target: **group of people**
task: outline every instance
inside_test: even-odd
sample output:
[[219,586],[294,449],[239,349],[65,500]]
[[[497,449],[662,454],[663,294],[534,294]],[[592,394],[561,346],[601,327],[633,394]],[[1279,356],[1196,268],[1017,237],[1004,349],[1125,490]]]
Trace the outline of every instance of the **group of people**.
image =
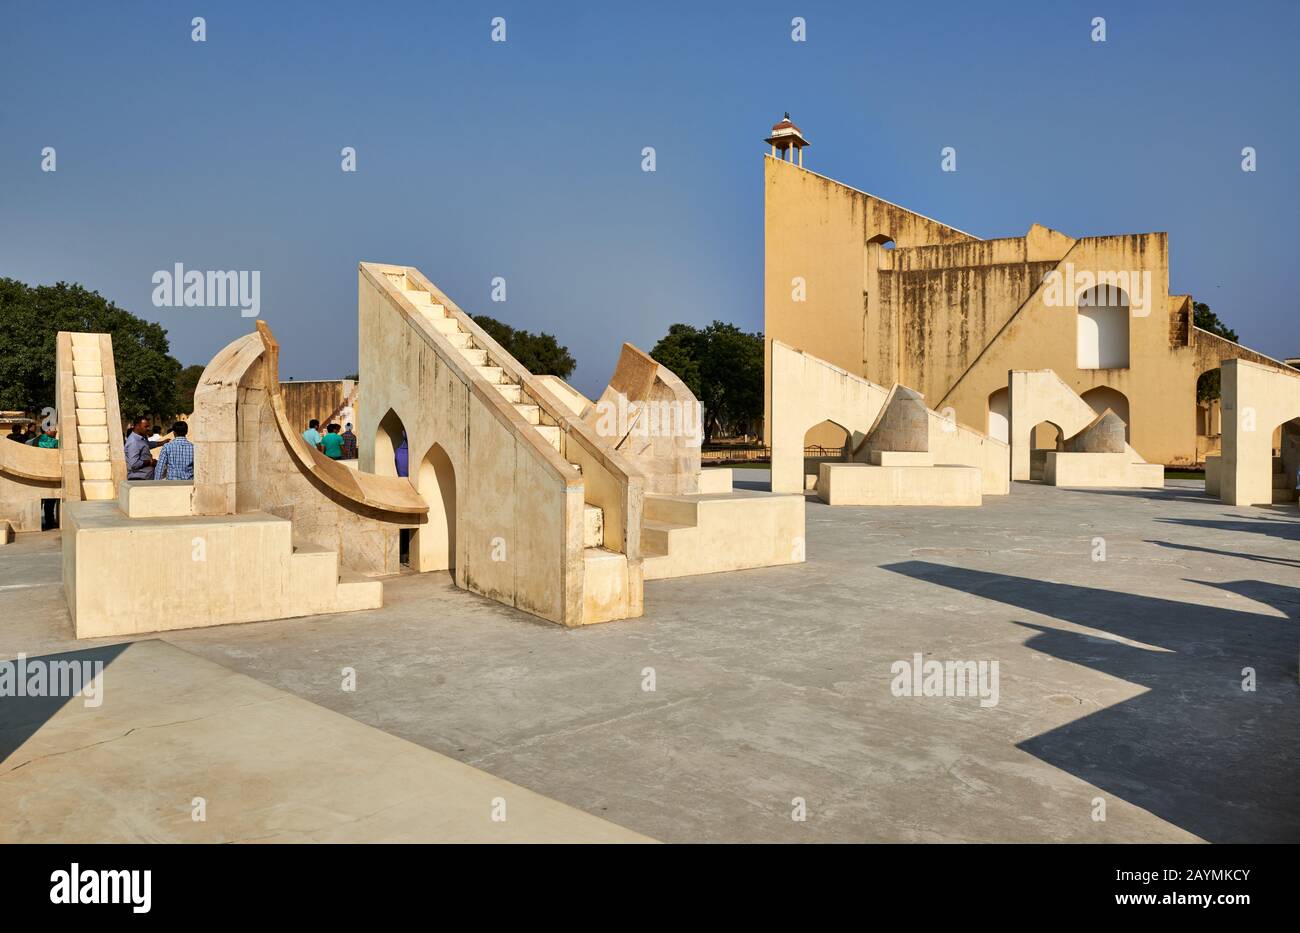
[[[128,427],[125,443],[125,456],[128,480],[175,480],[192,481],[194,474],[194,448],[188,437],[188,423],[179,420],[171,426],[172,439],[168,441],[151,429],[150,418],[141,416],[135,419]],[[342,431],[337,423],[329,424],[321,435],[319,419],[312,419],[302,436],[307,442],[333,460],[357,459],[358,454],[357,439],[349,422]],[[59,444],[57,426],[41,425],[37,431],[29,433],[25,424],[17,424],[6,438],[11,441],[48,448],[57,448]],[[154,450],[161,447],[158,456],[154,456]]]
[[32,446],[47,448],[59,448],[57,425],[42,425],[33,432],[28,432],[25,424],[16,424],[7,436],[8,440]]
[[[183,421],[176,421],[171,428],[172,439],[166,442],[157,432],[151,433],[150,420],[145,417],[138,417],[130,424],[125,443],[125,455],[128,480],[166,480],[192,481],[194,477],[194,448],[188,437],[188,424]],[[153,456],[153,451],[161,446],[157,459]]]
[[311,419],[307,428],[301,435],[306,442],[333,460],[349,460],[358,458],[357,438],[353,432],[351,423],[347,423],[340,434],[340,424],[332,423],[327,425],[325,434],[320,433],[320,419]]

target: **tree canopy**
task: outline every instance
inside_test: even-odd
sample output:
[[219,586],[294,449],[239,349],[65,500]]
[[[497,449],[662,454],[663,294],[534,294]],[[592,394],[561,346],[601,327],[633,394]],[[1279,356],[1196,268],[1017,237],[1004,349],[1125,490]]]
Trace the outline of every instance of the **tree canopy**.
[[183,368],[178,373],[176,380],[176,414],[191,414],[194,410],[194,396],[200,378],[205,369],[203,365],[195,364]]
[[[1205,302],[1193,301],[1193,323],[1197,327],[1233,342],[1238,342],[1238,333],[1227,327]],[[1219,399],[1221,394],[1220,372],[1218,368],[1199,375],[1197,386],[1197,401],[1210,401]]]
[[747,433],[756,433],[763,414],[764,398],[764,341],[762,333],[748,333],[731,324],[715,321],[703,329],[685,324],[673,324],[651,351],[650,356],[677,375],[695,395],[703,407],[705,440],[709,442],[715,435],[736,436]]
[[522,365],[535,375],[554,375],[565,379],[573,372],[576,362],[566,347],[559,344],[554,336],[546,333],[535,334],[529,331],[515,328],[486,315],[474,315],[473,320]]
[[62,282],[52,286],[30,286],[14,279],[0,277],[0,408],[33,412],[56,405],[55,374],[56,335],[60,331],[108,333],[112,339],[120,407],[125,418],[142,413],[166,419],[180,413],[177,380],[182,365],[170,355],[166,331],[160,325],[143,320],[81,285]]

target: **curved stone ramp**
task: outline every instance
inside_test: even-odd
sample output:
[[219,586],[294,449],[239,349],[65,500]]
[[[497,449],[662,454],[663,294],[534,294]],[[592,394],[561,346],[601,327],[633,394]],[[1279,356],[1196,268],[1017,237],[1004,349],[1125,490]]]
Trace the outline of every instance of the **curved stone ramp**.
[[[259,321],[257,331],[231,342],[213,358],[199,380],[191,423],[191,439],[196,446],[195,507],[197,514],[230,514],[247,509],[273,506],[257,500],[260,493],[238,489],[240,479],[236,456],[236,442],[252,440],[240,436],[241,408],[254,402],[250,392],[265,392],[283,449],[305,478],[335,503],[369,518],[416,525],[428,512],[428,506],[407,479],[360,473],[330,459],[308,445],[288,421],[278,381],[278,344],[266,323]],[[265,365],[260,379],[249,380],[258,364]],[[244,476],[245,486],[255,486]]]
[[0,545],[7,543],[14,532],[41,531],[44,499],[60,499],[62,492],[62,477],[60,451],[56,449],[35,447],[0,438]]
[[42,448],[12,441],[0,444],[0,474],[10,478],[40,483],[60,483],[62,479],[59,452],[56,448]]
[[289,453],[302,469],[346,500],[368,508],[404,516],[422,516],[428,514],[428,505],[416,491],[408,479],[359,472],[329,458],[306,442],[296,428],[288,422],[278,375],[279,346],[267,324],[259,319],[256,334],[264,349],[267,368],[266,383],[270,392],[270,401],[281,436]]

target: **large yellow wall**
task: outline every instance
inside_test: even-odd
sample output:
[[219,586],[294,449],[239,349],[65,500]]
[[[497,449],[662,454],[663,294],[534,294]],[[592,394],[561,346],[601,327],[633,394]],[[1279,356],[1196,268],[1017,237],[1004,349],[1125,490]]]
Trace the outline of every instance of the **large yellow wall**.
[[[1009,370],[1053,369],[1078,395],[1103,385],[1124,394],[1129,401],[1130,444],[1151,463],[1196,462],[1196,377],[1223,359],[1241,357],[1280,364],[1190,326],[1190,300],[1168,294],[1168,236],[1158,233],[1075,239],[1035,224],[1025,236],[985,241],[781,160],[765,157],[765,326],[767,346],[766,424],[771,416],[770,345],[776,339],[881,385],[904,384],[921,392],[932,409],[954,408],[958,422],[986,431],[989,394],[1006,387]],[[1129,364],[1127,368],[1078,369],[1078,312],[1069,294],[1066,307],[1048,305],[1043,284],[1045,275],[1070,263],[1078,271],[1149,273],[1145,314],[1129,314]],[[805,300],[794,297],[795,277],[804,279]],[[894,250],[871,241],[892,237]],[[812,431],[808,443],[823,442]]]

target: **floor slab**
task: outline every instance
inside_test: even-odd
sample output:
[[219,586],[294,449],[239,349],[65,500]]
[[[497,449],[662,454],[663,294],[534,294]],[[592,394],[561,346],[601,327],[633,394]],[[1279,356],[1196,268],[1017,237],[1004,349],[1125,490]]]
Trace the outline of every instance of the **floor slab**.
[[[455,589],[444,573],[390,578],[381,610],[168,633],[165,640],[263,683],[643,834],[665,841],[1300,841],[1300,687],[1296,684],[1300,633],[1300,517],[1294,508],[1235,508],[1205,497],[1197,484],[1175,480],[1164,490],[1062,490],[1023,482],[974,510],[832,508],[808,501],[806,564],[648,583],[644,618],[576,629],[556,627]],[[57,541],[27,534],[0,555],[0,656],[76,649],[58,591]],[[919,652],[927,659],[998,661],[1001,693],[995,707],[967,697],[895,697],[890,666]],[[339,689],[344,666],[358,672],[355,693]],[[795,797],[806,802],[807,820],[792,820]],[[742,471],[736,484],[759,482],[764,474]],[[1241,689],[1249,667],[1255,690]]]

